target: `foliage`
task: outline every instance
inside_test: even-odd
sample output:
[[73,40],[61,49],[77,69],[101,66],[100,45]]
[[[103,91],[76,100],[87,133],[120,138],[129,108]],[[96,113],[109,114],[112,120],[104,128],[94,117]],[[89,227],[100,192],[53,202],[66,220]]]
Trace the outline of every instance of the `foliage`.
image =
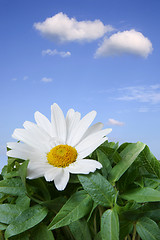
[[47,182],[44,178],[40,178],[32,180],[26,179],[28,161],[24,161],[20,159],[9,158],[8,163],[3,169],[0,175],[0,240],[8,240],[47,240],[115,240],[134,240],[138,239],[147,240],[160,240],[160,162],[155,158],[146,145],[140,142],[134,143],[125,143],[120,146],[116,143],[106,141],[89,156],[87,158],[94,159],[100,162],[104,166],[101,170],[85,175],[72,175],[70,179],[69,183],[64,191],[58,191],[52,182]]

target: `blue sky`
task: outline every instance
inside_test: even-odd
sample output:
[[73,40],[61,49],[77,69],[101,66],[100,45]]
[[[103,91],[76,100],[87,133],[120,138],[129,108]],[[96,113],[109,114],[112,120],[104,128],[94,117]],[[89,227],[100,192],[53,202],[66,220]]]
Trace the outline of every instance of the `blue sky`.
[[5,150],[6,143],[13,140],[11,136],[15,128],[21,128],[25,120],[34,121],[34,112],[38,110],[50,119],[50,105],[55,102],[59,104],[65,114],[69,108],[73,108],[84,115],[93,109],[97,111],[97,116],[95,122],[99,121],[103,122],[105,127],[112,127],[112,132],[108,136],[110,141],[129,142],[141,141],[147,144],[159,160],[160,152],[159,148],[160,142],[160,69],[159,65],[160,59],[160,30],[159,26],[160,18],[159,12],[160,4],[159,0],[137,0],[133,1],[123,0],[66,0],[0,0],[0,60],[1,64],[0,91],[1,100],[0,105],[1,118],[0,123],[0,169],[6,163]]

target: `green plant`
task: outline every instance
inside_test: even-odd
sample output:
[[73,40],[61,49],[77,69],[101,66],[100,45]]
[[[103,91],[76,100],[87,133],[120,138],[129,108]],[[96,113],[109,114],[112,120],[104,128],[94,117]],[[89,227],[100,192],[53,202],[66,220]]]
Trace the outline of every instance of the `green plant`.
[[134,240],[138,239],[147,240],[160,240],[160,162],[155,158],[146,145],[140,142],[134,143],[125,143],[120,146],[116,143],[106,141],[91,154],[88,158],[94,159],[98,161],[103,165],[102,169],[87,175],[72,175],[68,184],[64,191],[58,191],[52,182],[47,182],[44,178],[40,178],[32,180],[26,179],[28,161],[8,157],[8,164],[4,167],[0,176],[0,239],[22,240],[64,240],[125,240]]

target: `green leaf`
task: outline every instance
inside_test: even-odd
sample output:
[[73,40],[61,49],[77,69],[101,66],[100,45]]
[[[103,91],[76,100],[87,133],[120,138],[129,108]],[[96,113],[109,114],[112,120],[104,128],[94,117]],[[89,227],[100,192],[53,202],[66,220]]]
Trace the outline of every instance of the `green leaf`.
[[127,211],[123,212],[124,217],[127,219],[132,220],[130,221],[135,221],[143,217],[148,217],[157,222],[160,221],[160,202],[149,202],[151,203],[144,204],[139,206],[138,208],[134,209],[130,209]]
[[27,168],[28,166],[29,160],[25,160],[22,164],[23,165],[20,165],[18,172],[20,177],[21,177],[22,182],[24,185],[25,187],[26,185]]
[[0,199],[4,197],[5,194],[1,193],[0,194]]
[[108,147],[110,146],[101,145],[98,149],[99,149],[107,155],[108,159],[109,159],[111,164],[114,162],[117,163],[121,160],[121,157],[117,150],[118,146],[119,145],[115,145],[112,149],[112,146]]
[[4,230],[8,227],[7,226],[6,224],[0,223],[0,231]]
[[101,170],[104,177],[107,177],[109,172],[111,171],[112,167],[110,161],[105,153],[98,149],[96,151],[98,159],[98,161],[102,164],[103,168]]
[[19,234],[8,239],[11,240],[30,240],[29,235],[30,235],[29,232],[26,231],[26,232]]
[[105,147],[115,149],[117,149],[119,144],[117,141],[117,143],[113,142],[108,142],[108,140],[104,142],[100,147]]
[[123,151],[129,144],[132,144],[130,143],[126,142],[122,144],[121,144],[117,150],[119,153]]
[[24,195],[25,191],[25,189],[20,178],[11,178],[13,179],[8,179],[0,181],[0,192],[3,193],[4,193],[17,196],[22,195]]
[[121,155],[122,159],[118,164],[114,166],[109,175],[109,180],[113,182],[118,181],[119,179],[131,165],[135,160],[143,149],[144,149],[145,146],[146,145],[140,142],[138,142],[136,143],[128,144],[127,147],[125,147],[123,151],[120,152],[120,157]]
[[48,227],[50,231],[51,230],[65,226],[75,221],[76,221],[84,216],[91,210],[92,204],[92,200],[90,196],[84,191],[80,191],[75,193],[74,193],[67,202],[66,202],[58,213]]
[[87,219],[87,223],[89,221],[92,215],[94,210],[95,210],[98,205],[94,200],[92,208]]
[[23,206],[18,206],[14,204],[1,204],[0,207],[0,222],[7,224],[9,224],[24,210]]
[[160,230],[157,224],[152,220],[146,217],[140,219],[139,220],[136,225],[136,229],[138,233],[142,239],[143,240],[160,240]]
[[87,175],[79,175],[78,177],[83,187],[89,194],[97,204],[107,207],[111,207],[113,204],[115,200],[116,194],[116,192],[111,184],[100,174],[96,172],[97,173],[91,173]]
[[146,205],[142,206],[141,211],[142,209],[142,214],[146,214],[144,215],[150,218],[155,221],[160,222],[160,202],[151,202],[153,203],[149,203],[145,206]]
[[14,177],[18,177],[19,175],[18,171],[13,171],[5,174],[5,179],[13,178]]
[[133,223],[127,220],[122,220],[124,221],[120,221],[120,238],[119,236],[120,240],[124,240],[125,237],[132,232],[133,227]]
[[16,205],[22,206],[24,210],[28,208],[29,208],[30,204],[30,198],[26,195],[22,195],[18,196],[18,198],[16,200]]
[[46,216],[48,211],[47,210],[47,209],[39,205],[36,205],[32,207],[27,209],[24,211],[18,216],[15,219],[7,228],[5,232],[5,237],[8,238],[15,235],[19,234],[33,227],[42,221]]
[[43,202],[40,204],[48,208],[49,209],[50,209],[56,213],[60,210],[65,203],[66,203],[67,199],[66,197],[60,196],[62,197],[55,198],[55,199]]
[[149,147],[147,146],[146,146],[139,156],[140,159],[145,167],[149,173],[151,173],[155,175],[159,178],[160,178],[160,163],[156,158],[150,151]]
[[7,173],[7,165],[5,165],[2,169],[1,174],[3,177],[4,179],[5,177],[5,176]]
[[31,181],[31,185],[37,188],[37,189],[41,194],[40,193],[41,197],[43,195],[44,200],[49,201],[51,198],[48,188],[47,188],[45,180],[42,178],[38,178],[36,179],[35,179]]
[[55,239],[52,233],[52,231],[49,231],[46,225],[42,223],[38,225],[35,227],[35,228],[31,233],[31,235],[30,240],[53,240]]
[[144,186],[147,187],[154,188],[154,189],[158,187],[159,185],[160,187],[160,179],[154,178],[145,178],[143,179],[144,183]]
[[[8,157],[8,168],[10,171],[10,168],[14,163],[17,159],[16,158]],[[7,152],[8,151],[12,149],[7,148]]]
[[115,209],[109,209],[105,211],[102,216],[101,221],[101,236],[103,240],[119,240],[119,221],[117,211],[116,213]]
[[102,240],[101,234],[100,230],[96,235],[94,239],[95,240]]
[[75,240],[90,240],[92,239],[90,233],[87,222],[85,221],[87,220],[81,219],[83,220],[79,220],[74,222],[70,224],[69,225],[70,231],[71,231],[73,235]]
[[139,203],[148,202],[153,202],[160,201],[160,191],[155,190],[151,188],[145,187],[143,188],[137,188],[129,191],[121,195],[120,196],[124,199],[129,200],[133,200]]

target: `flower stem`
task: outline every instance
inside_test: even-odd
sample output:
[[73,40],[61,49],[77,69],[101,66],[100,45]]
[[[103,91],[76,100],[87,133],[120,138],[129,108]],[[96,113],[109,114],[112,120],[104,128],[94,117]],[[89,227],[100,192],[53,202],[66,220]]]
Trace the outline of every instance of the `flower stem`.
[[98,206],[98,207],[100,218],[100,220],[103,214],[103,212],[101,206]]
[[133,240],[135,240],[136,236],[136,224],[134,224],[133,232],[132,239]]
[[97,233],[97,226],[96,215],[95,213],[94,220],[94,231],[96,235]]

